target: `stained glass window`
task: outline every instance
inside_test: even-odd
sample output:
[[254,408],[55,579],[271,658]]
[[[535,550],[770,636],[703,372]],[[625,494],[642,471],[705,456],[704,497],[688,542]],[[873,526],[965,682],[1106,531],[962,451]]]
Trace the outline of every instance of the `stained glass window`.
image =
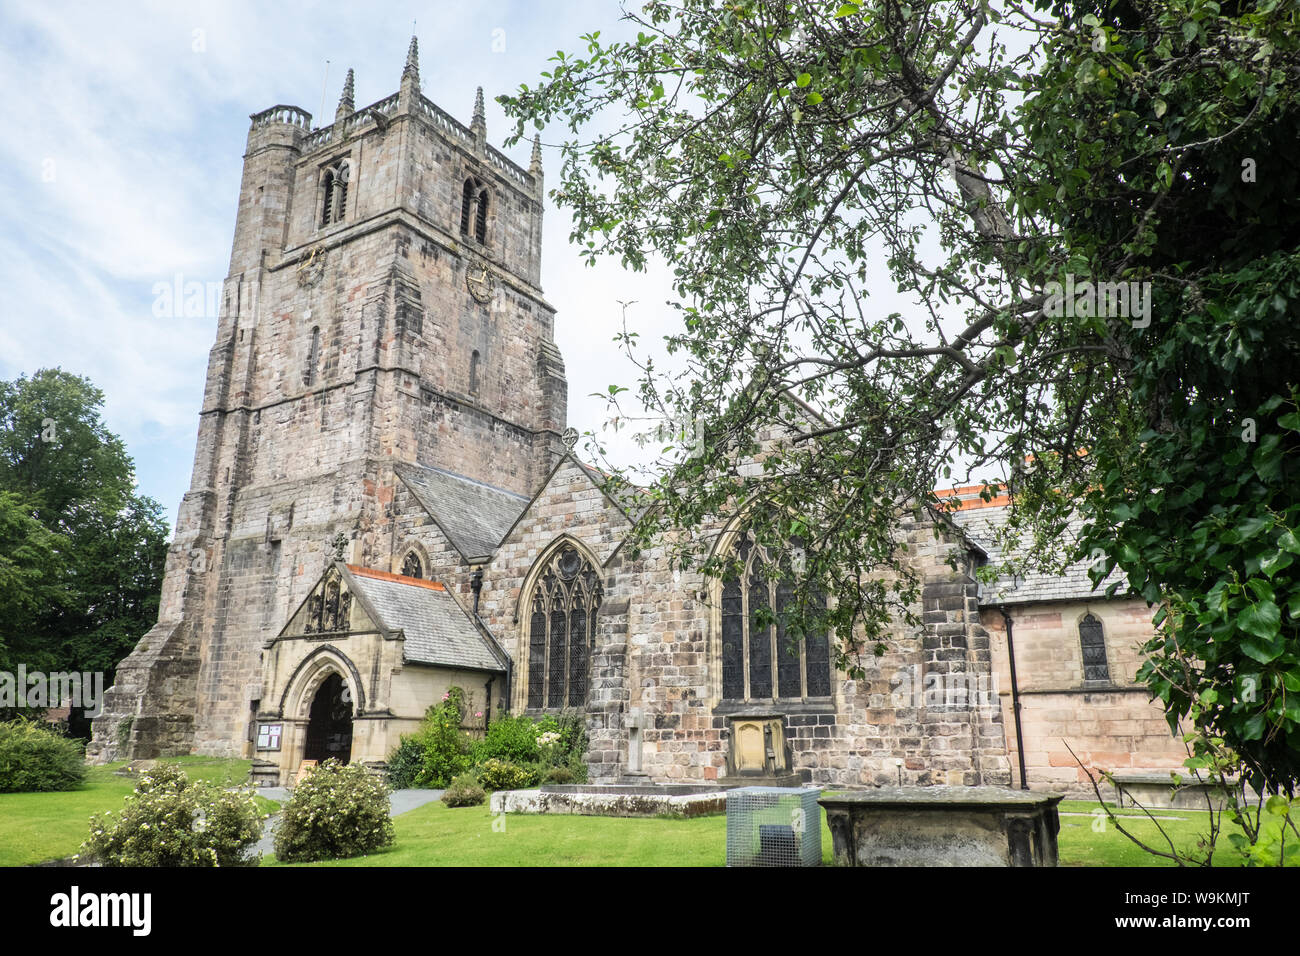
[[595,569],[575,547],[563,546],[549,556],[532,596],[532,611],[529,624],[528,708],[582,707],[586,704],[590,656],[595,636],[595,626],[602,595],[600,580]]
[[774,565],[764,549],[757,547],[746,534],[737,545],[737,558],[743,568],[740,574],[724,578],[721,594],[720,636],[722,699],[728,701],[794,700],[831,697],[831,666],[828,636],[823,632],[793,643],[784,618],[794,604],[794,592],[788,577],[768,572]]
[[1102,626],[1100,620],[1088,612],[1080,623],[1079,628],[1084,670],[1084,681],[1106,681],[1110,680]]

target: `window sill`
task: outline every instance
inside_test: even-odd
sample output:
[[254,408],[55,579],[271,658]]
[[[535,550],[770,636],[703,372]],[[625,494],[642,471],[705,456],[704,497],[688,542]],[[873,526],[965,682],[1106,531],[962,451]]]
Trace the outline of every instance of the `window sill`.
[[714,706],[712,713],[716,716],[728,716],[747,717],[813,714],[829,714],[836,713],[835,701],[831,698],[755,700],[745,701],[723,701]]

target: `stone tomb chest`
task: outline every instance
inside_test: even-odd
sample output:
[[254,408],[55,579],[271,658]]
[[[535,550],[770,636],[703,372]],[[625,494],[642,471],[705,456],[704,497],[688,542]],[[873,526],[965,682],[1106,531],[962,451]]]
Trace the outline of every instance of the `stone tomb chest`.
[[1058,804],[1063,796],[997,787],[936,786],[932,787],[892,787],[825,794],[820,799],[832,837],[834,863],[845,866],[1057,866]]

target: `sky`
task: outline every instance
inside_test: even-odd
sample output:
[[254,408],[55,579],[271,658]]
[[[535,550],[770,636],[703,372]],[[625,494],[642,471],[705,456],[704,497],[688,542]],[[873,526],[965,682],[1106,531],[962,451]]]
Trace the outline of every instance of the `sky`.
[[[276,104],[300,105],[324,125],[331,121],[347,68],[355,69],[358,108],[396,92],[413,26],[419,41],[422,92],[467,125],[478,85],[485,89],[489,141],[502,148],[508,127],[493,97],[537,80],[556,50],[575,50],[586,31],[619,36],[621,7],[612,0],[476,3],[77,3],[0,1],[0,208],[0,380],[55,366],[86,377],[105,393],[104,418],[135,460],[139,492],[159,501],[172,524],[190,477],[209,348],[215,336],[215,318],[155,317],[155,285],[176,281],[219,283],[227,274],[249,115]],[[570,244],[568,213],[547,205],[541,285],[557,312],[556,340],[565,357],[569,386],[569,422],[580,430],[599,429],[608,417],[604,401],[591,395],[614,383],[631,385],[636,375],[613,341],[627,301],[644,343],[659,339],[676,320],[664,302],[671,295],[665,270],[629,275],[614,262],[587,267]],[[608,446],[614,461],[638,452],[624,432]],[[526,168],[531,148],[524,142],[505,151]],[[553,171],[556,152],[544,147],[544,166]],[[543,143],[561,141],[559,129],[543,132]]]

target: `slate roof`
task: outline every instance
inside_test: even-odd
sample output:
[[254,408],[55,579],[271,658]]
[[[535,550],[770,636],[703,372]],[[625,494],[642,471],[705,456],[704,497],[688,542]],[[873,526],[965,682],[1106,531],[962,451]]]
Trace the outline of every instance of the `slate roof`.
[[460,668],[504,672],[504,664],[489,638],[484,635],[467,613],[441,583],[423,580],[347,565],[349,589],[355,594],[360,594],[368,609],[380,619],[375,623],[388,632],[400,630],[404,633],[404,658],[410,662]]
[[[1105,599],[1106,588],[1113,582],[1122,582],[1114,594],[1118,598],[1129,593],[1123,574],[1117,569],[1095,589],[1087,573],[1088,562],[1081,561],[1066,568],[1063,574],[1058,575],[1033,572],[1023,572],[1014,577],[1003,577],[980,587],[980,604],[984,606],[1001,604],[1012,605],[1049,601]],[[1007,525],[1009,515],[1007,506],[982,506],[978,501],[973,509],[962,508],[952,511],[950,517],[964,532],[970,540],[988,554],[990,564],[999,564],[1007,560],[1008,555],[996,542],[995,533]],[[1081,533],[1083,518],[1074,518],[1068,525],[1067,535],[1073,540]],[[1012,558],[1021,557],[1029,542],[1021,541],[1021,554],[1011,553]]]
[[396,472],[425,510],[429,512],[465,560],[486,559],[492,555],[506,534],[528,505],[528,498],[440,469],[405,464],[397,467]]

